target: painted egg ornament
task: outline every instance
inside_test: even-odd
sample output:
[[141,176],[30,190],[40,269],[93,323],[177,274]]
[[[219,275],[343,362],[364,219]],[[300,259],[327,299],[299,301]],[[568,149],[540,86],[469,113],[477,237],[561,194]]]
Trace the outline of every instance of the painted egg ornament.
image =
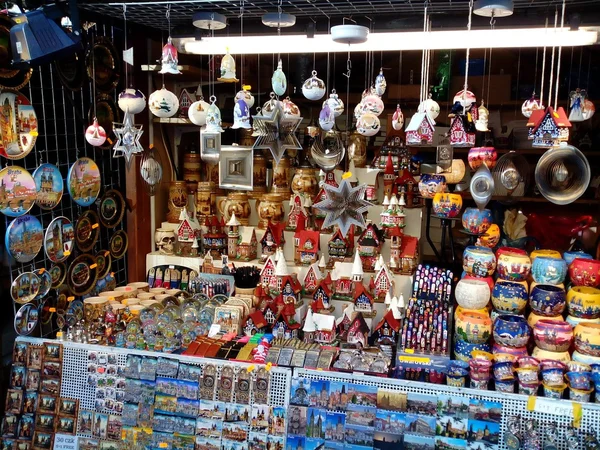
[[302,90],[303,94],[307,99],[315,101],[320,99],[324,96],[326,92],[326,88],[325,83],[321,79],[317,77],[317,71],[313,70],[312,72],[312,76],[305,81],[302,86]]
[[440,106],[436,101],[432,99],[430,94],[429,98],[419,104],[418,111],[427,113],[430,118],[434,120],[437,118],[440,112]]
[[361,102],[363,110],[363,113],[371,113],[378,116],[383,112],[384,108],[384,103],[378,95],[370,94],[365,96]]
[[161,70],[158,72],[161,74],[181,74],[178,68],[178,54],[177,50],[173,44],[170,35],[167,42],[168,43],[163,46],[161,60]]
[[468,109],[476,102],[476,98],[473,92],[463,89],[456,93],[453,100],[453,104],[459,103],[464,108]]
[[399,131],[403,129],[404,121],[404,116],[401,109],[399,104],[398,104],[396,109],[392,116],[392,126],[394,130]]
[[207,111],[206,122],[206,131],[211,132],[221,132],[225,131],[221,128],[222,121],[221,114],[220,110],[215,103],[216,99],[213,95],[211,98],[211,103]]
[[362,102],[356,105],[354,111],[354,118],[358,121],[363,114],[363,106]]
[[524,117],[530,118],[534,110],[544,109],[544,108],[540,101],[534,93],[531,98],[527,99],[522,105],[521,111]]
[[300,117],[300,110],[298,106],[293,102],[291,100],[288,96],[287,98],[280,102],[283,108],[284,115],[292,117]]
[[379,132],[380,128],[380,121],[378,117],[374,114],[370,113],[364,113],[358,120],[356,126],[357,130],[360,134],[368,137],[373,136]]
[[192,103],[188,110],[188,117],[190,121],[194,124],[198,126],[202,126],[206,125],[206,118],[208,109],[210,105],[201,97],[198,101]]
[[168,90],[163,85],[162,89],[154,91],[149,98],[149,108],[152,114],[160,118],[168,118],[173,116],[176,114],[179,107],[179,101],[176,95],[172,92]]
[[248,107],[248,108],[252,108],[254,106],[255,100],[254,96],[251,94],[250,90],[250,86],[244,86],[243,90],[238,91],[234,99],[237,103],[238,100],[244,100],[244,101]]
[[89,126],[86,130],[85,135],[86,141],[91,145],[96,147],[101,146],[105,143],[107,137],[105,129],[99,125],[98,119],[94,118],[93,124]]
[[335,125],[335,117],[331,109],[327,103],[320,112],[319,117],[319,125],[324,131],[328,131],[332,130]]
[[279,96],[283,96],[287,89],[287,79],[285,74],[282,69],[282,63],[281,58],[278,62],[277,68],[274,72],[271,80],[273,92]]
[[250,120],[250,114],[249,109],[245,101],[240,99],[236,103],[234,109],[234,122],[231,128],[236,129],[242,128],[247,129],[251,129]]
[[141,113],[144,109],[146,105],[146,98],[144,94],[139,90],[132,88],[128,88],[121,92],[118,97],[118,105],[121,110],[126,113],[135,114]]
[[377,95],[381,96],[385,93],[387,86],[387,82],[383,73],[383,69],[380,69],[380,71],[375,80],[375,90],[377,94]]
[[337,94],[335,89],[333,89],[328,99],[323,102],[323,108],[327,103],[332,110],[336,118],[343,114],[344,110],[344,104]]

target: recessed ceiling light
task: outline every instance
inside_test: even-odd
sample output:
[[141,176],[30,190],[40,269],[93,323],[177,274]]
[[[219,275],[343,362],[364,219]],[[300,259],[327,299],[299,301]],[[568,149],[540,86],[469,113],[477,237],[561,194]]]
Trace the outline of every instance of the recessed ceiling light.
[[262,16],[262,23],[268,27],[277,28],[285,28],[290,27],[295,25],[296,21],[296,16],[291,14],[283,13],[267,13]]
[[513,14],[513,0],[476,0],[474,6],[473,13],[480,16],[489,17],[505,17],[509,16]]
[[217,30],[224,29],[227,25],[227,20],[225,16],[221,14],[213,12],[204,12],[196,12],[193,16],[193,25],[198,28],[206,30]]
[[331,27],[331,37],[334,42],[346,44],[360,44],[366,42],[368,38],[369,30],[367,27],[358,25],[350,25],[344,24]]

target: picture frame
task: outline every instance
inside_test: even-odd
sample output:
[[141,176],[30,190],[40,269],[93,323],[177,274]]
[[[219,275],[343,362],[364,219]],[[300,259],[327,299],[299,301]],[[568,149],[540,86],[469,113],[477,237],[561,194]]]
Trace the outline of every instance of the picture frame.
[[38,397],[37,413],[45,413],[54,414],[57,409],[57,397],[54,395],[40,393]]
[[250,146],[244,146],[228,145],[222,147],[219,162],[219,187],[224,189],[249,190],[253,190],[253,148]]
[[37,450],[48,450],[52,448],[53,439],[54,435],[52,432],[42,432],[35,430],[33,437],[33,448]]
[[36,369],[40,370],[42,365],[42,361],[43,349],[41,346],[29,345],[27,349],[26,363],[27,369]]
[[5,402],[5,410],[7,413],[18,414],[22,413],[23,399],[24,391],[21,389],[8,389]]
[[201,153],[201,157],[203,161],[210,165],[213,160],[215,165],[217,161],[221,152],[221,133],[202,130],[200,133],[201,147],[200,145]]
[[61,362],[63,354],[63,348],[62,344],[55,343],[45,342],[44,347],[43,357],[44,361],[50,361]]
[[21,342],[17,341],[14,345],[13,350],[13,364],[25,364],[26,362],[27,351],[29,346],[26,342]]

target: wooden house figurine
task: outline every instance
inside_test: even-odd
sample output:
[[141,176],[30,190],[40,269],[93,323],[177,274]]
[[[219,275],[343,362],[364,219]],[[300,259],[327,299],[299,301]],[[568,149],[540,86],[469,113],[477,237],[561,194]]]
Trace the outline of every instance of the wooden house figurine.
[[394,277],[384,262],[373,278],[374,282],[373,293],[376,299],[382,300],[385,298],[386,292],[392,291],[394,286]]
[[313,312],[317,313],[332,312],[334,308],[331,303],[333,296],[332,291],[329,284],[325,280],[321,280],[321,282],[317,286],[314,292],[312,297],[312,301],[310,306]]
[[561,142],[566,142],[569,137],[569,129],[572,125],[568,119],[563,108],[560,107],[555,110],[549,106],[543,111],[539,110],[534,112],[529,119],[527,125],[529,128],[529,138],[534,140],[532,145],[536,147],[552,147],[557,145]]
[[284,231],[285,227],[285,223],[279,223],[275,224],[269,221],[263,236],[260,241],[262,250],[261,253],[261,261],[265,261],[267,257],[276,253],[277,249],[282,249],[285,242]]
[[190,256],[193,252],[192,248],[197,239],[201,239],[201,228],[199,223],[194,217],[189,215],[185,206],[181,211],[179,218],[179,223],[176,230],[177,242],[177,254],[183,256]]
[[293,316],[288,316],[281,313],[277,318],[273,327],[273,333],[275,336],[282,337],[286,339],[297,338],[298,336],[298,331],[301,327],[300,323],[295,320]]
[[302,287],[302,293],[309,296],[313,294],[320,281],[324,278],[323,274],[317,263],[313,263],[306,269],[301,270],[300,280]]
[[268,287],[275,284],[273,280],[275,277],[276,262],[275,261],[274,255],[270,255],[266,260],[261,270],[260,275],[260,283],[264,286],[266,286],[265,290],[268,291]]
[[370,314],[373,312],[373,304],[374,300],[373,297],[367,290],[362,283],[356,283],[354,289],[354,307],[355,311]]
[[[311,207],[311,209],[314,220],[315,227],[323,233],[331,233],[333,229],[332,226],[324,230],[322,226],[327,214],[316,208]],[[335,175],[333,171],[325,172],[325,178],[323,183],[335,187],[339,186],[335,179]],[[327,199],[325,188],[321,186],[320,191],[312,198],[312,205]]]
[[223,268],[219,267],[214,266],[214,259],[212,255],[208,249],[203,259],[202,265],[200,268],[202,273],[219,274],[221,274]]
[[267,329],[269,324],[267,322],[262,312],[260,311],[255,311],[247,316],[246,320],[242,324],[243,331],[246,336],[252,336],[255,334],[265,332]]
[[209,232],[204,233],[202,237],[204,251],[209,250],[214,258],[220,258],[222,254],[227,254],[228,240],[228,236],[224,233],[222,224],[218,219],[216,215],[206,218],[205,226],[206,226]]
[[269,302],[262,311],[263,315],[264,318],[268,325],[273,326],[275,326],[274,325],[279,314],[278,308],[275,306],[274,302]]
[[302,229],[306,229],[308,218],[308,212],[304,204],[305,202],[302,196],[298,194],[293,194],[290,198],[289,207],[290,205],[290,210],[288,216],[288,220],[285,229],[289,231],[296,231],[300,221],[303,221]]
[[412,275],[415,273],[419,260],[419,241],[417,237],[403,235],[401,240],[400,249],[391,248],[390,265],[390,269],[395,273],[399,273],[405,275]]
[[362,313],[358,312],[354,317],[350,324],[347,332],[346,341],[349,344],[355,345],[360,348],[368,346],[368,340],[370,329]]
[[238,242],[237,247],[237,251],[235,259],[245,261],[251,261],[257,259],[257,240],[256,235],[255,228],[250,226],[244,226],[240,228],[240,233]]
[[350,259],[354,253],[354,225],[351,225],[350,230],[345,238],[338,227],[328,242],[328,249],[329,261],[328,265],[331,269],[336,262],[343,262]]
[[456,114],[452,119],[449,132],[450,145],[454,147],[473,147],[475,144],[476,129],[470,113],[464,114]]
[[319,249],[320,245],[320,232],[318,231],[304,229],[302,222],[299,222],[294,237],[294,244],[295,256],[294,260],[297,265],[309,265],[318,262]]
[[399,333],[401,326],[401,321],[394,317],[394,313],[392,309],[388,309],[384,316],[374,329],[374,340],[379,345],[397,345]]
[[362,262],[363,271],[373,271],[377,260],[381,251],[384,239],[383,234],[374,224],[368,223],[358,240],[358,253]]
[[321,314],[319,313],[313,313],[312,317],[315,327],[315,333],[314,331],[313,341],[322,345],[331,345],[335,341],[336,335],[336,330],[335,317],[332,315]]
[[342,313],[341,317],[336,319],[336,323],[337,333],[340,338],[345,341],[347,338],[348,332],[352,323],[354,319],[357,314],[354,308],[354,304],[350,302],[344,309]]
[[186,89],[182,89],[180,93],[179,100],[179,116],[188,119],[188,111],[190,107],[194,101],[192,97]]
[[431,145],[433,142],[433,138],[435,126],[435,123],[426,112],[417,112],[412,116],[411,120],[406,129],[406,144],[410,146],[421,145]]

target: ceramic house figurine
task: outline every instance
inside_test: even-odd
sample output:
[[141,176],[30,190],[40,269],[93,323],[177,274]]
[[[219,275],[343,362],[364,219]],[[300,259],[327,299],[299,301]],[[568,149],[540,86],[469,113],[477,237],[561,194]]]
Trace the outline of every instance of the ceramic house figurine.
[[367,168],[355,168],[354,171],[358,179],[358,183],[367,185],[367,187],[365,195],[365,199],[370,202],[376,204],[378,203],[377,193],[378,185],[378,176],[381,170],[377,168],[365,167]]
[[201,238],[201,229],[200,225],[196,219],[188,214],[187,209],[184,207],[181,211],[179,218],[179,224],[176,231],[177,241],[177,254],[181,256],[190,256],[192,251],[192,247],[197,238]]
[[374,300],[373,297],[367,290],[362,283],[354,285],[354,302],[355,310],[370,315],[373,311],[373,304]]
[[295,321],[293,314],[292,316],[281,313],[277,318],[273,327],[273,333],[275,336],[287,339],[298,338],[298,331],[301,327],[301,324]]
[[294,260],[297,265],[309,265],[318,261],[319,248],[320,244],[320,235],[319,231],[309,230],[304,229],[304,224],[300,221],[294,235],[294,244],[295,256]]
[[239,237],[237,245],[237,252],[235,258],[236,260],[249,261],[255,260],[257,257],[257,242],[256,233],[254,227],[247,226],[240,227]]
[[380,225],[385,237],[389,237],[389,231],[393,228],[398,228],[403,229],[405,226],[405,215],[402,207],[399,203],[396,195],[392,194],[391,199],[387,208],[384,208],[380,214]]
[[300,277],[302,288],[302,293],[309,296],[313,294],[317,286],[324,276],[319,267],[317,263],[313,263],[306,269],[301,269],[301,273]]
[[179,74],[181,73],[178,68],[178,54],[177,50],[173,44],[170,36],[169,35],[167,43],[163,46],[161,60],[161,70],[158,72],[161,74]]
[[278,286],[279,291],[283,298],[285,304],[291,303],[295,305],[300,302],[301,298],[301,294],[302,288],[296,277],[288,275],[280,279],[280,283]]
[[312,314],[312,319],[316,329],[314,336],[314,342],[323,345],[331,345],[335,340],[336,336],[336,332],[335,317],[331,315],[316,313]]
[[253,298],[253,304],[257,305],[257,309],[262,311],[266,307],[267,303],[271,301],[271,297],[268,294],[268,285],[263,285],[260,281],[254,291]]
[[288,221],[285,229],[289,231],[296,231],[299,222],[303,221],[302,227],[306,229],[307,223],[308,212],[304,205],[304,201],[303,197],[299,194],[292,194],[289,201],[290,211],[288,215]]
[[282,250],[278,250],[278,251],[274,257],[275,263],[275,268],[274,272],[273,277],[270,278],[270,282],[268,288],[271,295],[279,294],[282,283],[284,278],[290,275],[284,255]]
[[476,130],[470,113],[465,114],[456,114],[452,119],[449,133],[450,145],[454,147],[473,147],[475,144],[475,132]]
[[370,329],[364,318],[363,314],[359,311],[355,316],[350,325],[347,332],[346,340],[348,344],[355,345],[360,348],[366,347],[368,344],[368,338]]
[[353,321],[357,314],[354,308],[354,304],[350,302],[344,309],[341,316],[336,319],[336,323],[337,333],[340,338],[345,341],[347,338],[348,331]]
[[192,97],[186,89],[182,89],[180,93],[179,100],[179,116],[187,119],[189,109],[194,102]]
[[418,183],[408,169],[401,169],[398,177],[395,182],[397,194],[400,196],[400,202],[403,203],[405,202],[405,206],[410,208],[422,206],[423,202],[419,192]]
[[314,341],[315,333],[317,329],[315,323],[313,319],[313,311],[309,308],[306,315],[302,329],[303,333],[303,342],[307,344],[312,344]]
[[270,303],[266,305],[266,306],[262,311],[264,317],[267,324],[273,327],[275,324],[278,314],[277,308],[275,307],[274,303]]
[[227,252],[228,236],[223,231],[222,223],[218,220],[216,215],[206,218],[205,226],[208,230],[208,232],[203,234],[202,238],[203,244],[203,248],[205,251],[209,250],[214,258],[220,258],[222,254],[226,254]]
[[569,137],[569,128],[572,126],[566,115],[564,110],[561,106],[556,110],[549,106],[544,110],[538,110],[534,111],[528,121],[527,126],[529,130],[528,138],[533,140],[532,145],[536,147],[552,147],[563,141],[567,141]]
[[331,268],[337,262],[349,261],[354,253],[354,225],[352,225],[346,237],[343,236],[339,228],[337,228],[328,243],[329,267]]
[[435,126],[434,120],[425,112],[417,112],[412,116],[411,120],[406,129],[406,145],[431,145],[433,141],[433,137]]
[[269,324],[267,322],[262,312],[260,311],[256,311],[248,315],[248,316],[242,325],[244,334],[247,336],[253,336],[254,334],[261,333],[265,332]]
[[269,255],[265,261],[261,270],[259,279],[261,284],[267,289],[265,289],[268,293],[268,286],[269,286],[275,283],[272,280],[275,276],[276,261],[275,260],[274,255]]
[[239,231],[240,223],[233,212],[230,219],[226,224],[228,228],[228,250],[227,255],[232,259],[236,258],[238,249],[238,242],[240,234]]
[[374,282],[374,286],[373,293],[376,299],[383,300],[387,292],[393,291],[395,283],[394,281],[394,277],[385,263],[383,263],[373,278]]
[[381,251],[384,239],[383,233],[373,223],[368,223],[367,226],[361,235],[358,240],[358,251],[362,264],[363,269],[370,272],[374,270],[374,267]]
[[357,262],[356,257],[354,263],[336,262],[330,275],[332,283],[333,298],[338,300],[353,301],[354,283],[362,282],[363,276],[362,263],[359,256]]
[[331,289],[329,284],[325,280],[321,280],[317,286],[313,294],[312,301],[310,307],[314,312],[319,313],[330,313],[335,309],[331,304],[333,298]]
[[396,172],[394,168],[393,161],[391,153],[388,153],[386,163],[385,169],[383,172],[384,196],[391,197],[396,178],[397,178]]
[[260,242],[262,248],[261,257],[261,261],[265,261],[267,257],[275,254],[278,249],[282,249],[285,242],[284,231],[285,227],[285,223],[279,223],[275,224],[269,221],[266,229]]
[[398,337],[401,325],[401,321],[395,318],[392,310],[389,309],[375,328],[374,333],[374,340],[379,345],[388,345],[392,346],[396,345],[398,341]]
[[[413,275],[417,267],[419,260],[419,245],[418,238],[411,236],[403,235],[400,240],[400,247],[396,248],[392,245],[390,252],[390,269],[395,273],[399,273],[405,275]],[[392,236],[392,243],[394,243],[394,237]]]

